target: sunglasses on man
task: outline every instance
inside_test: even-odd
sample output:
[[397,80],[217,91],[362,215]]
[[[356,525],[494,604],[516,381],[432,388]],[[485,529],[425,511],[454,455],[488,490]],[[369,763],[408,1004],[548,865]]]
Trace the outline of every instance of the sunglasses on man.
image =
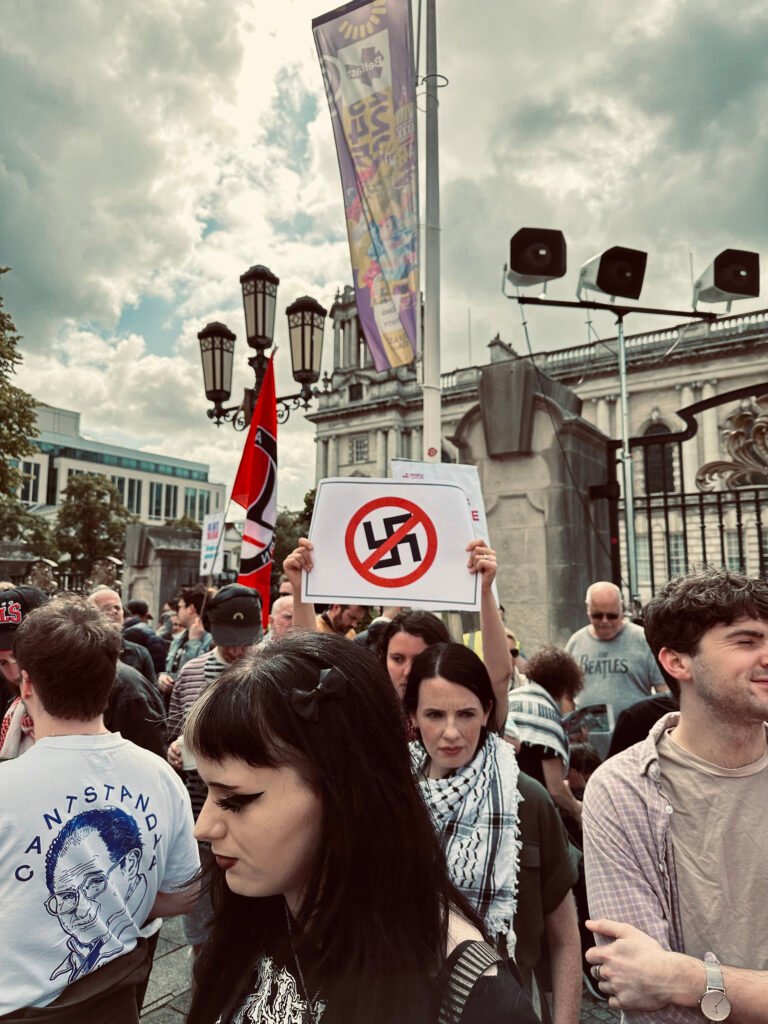
[[597,621],[607,620],[610,621],[616,621],[620,617],[618,613],[590,612],[589,614],[591,619]]

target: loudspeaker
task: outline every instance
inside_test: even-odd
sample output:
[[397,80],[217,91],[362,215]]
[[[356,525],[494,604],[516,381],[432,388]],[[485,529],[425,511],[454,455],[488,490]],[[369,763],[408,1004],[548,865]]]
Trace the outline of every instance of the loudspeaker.
[[733,249],[726,249],[720,253],[694,284],[693,295],[693,305],[695,310],[698,301],[713,303],[723,301],[731,302],[736,299],[758,297],[760,293],[759,282],[759,253]]
[[516,232],[510,241],[510,255],[507,281],[519,287],[527,287],[562,277],[566,274],[566,242],[563,234],[560,230],[523,228]]
[[641,293],[647,260],[648,253],[615,245],[586,262],[580,269],[577,296],[580,300],[582,289],[590,289],[615,297],[637,299]]

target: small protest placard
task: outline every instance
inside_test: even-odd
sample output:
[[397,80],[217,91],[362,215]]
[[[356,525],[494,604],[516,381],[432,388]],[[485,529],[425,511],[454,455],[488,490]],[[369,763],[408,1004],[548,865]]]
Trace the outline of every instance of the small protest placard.
[[468,503],[462,488],[454,484],[339,478],[319,481],[309,536],[314,545],[314,569],[302,578],[302,599],[309,602],[371,605],[396,604],[433,610],[478,610],[480,599],[480,580],[468,571],[466,546],[474,536]]
[[206,515],[203,521],[201,543],[201,550],[199,572],[201,576],[213,575],[222,572],[223,560],[223,532],[225,528],[225,513],[221,511]]

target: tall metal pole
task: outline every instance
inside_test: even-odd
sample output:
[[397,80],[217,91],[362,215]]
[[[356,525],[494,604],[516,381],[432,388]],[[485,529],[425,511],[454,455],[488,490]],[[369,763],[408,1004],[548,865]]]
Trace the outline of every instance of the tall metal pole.
[[628,401],[626,355],[626,351],[623,316],[619,316],[617,320],[618,354],[620,386],[621,436],[622,443],[620,458],[622,463],[628,576],[631,608],[633,612],[639,608],[640,600],[638,581],[634,507],[633,470],[632,457],[629,442],[630,435]]
[[423,422],[424,461],[440,461],[441,451],[440,336],[440,218],[438,140],[438,102],[436,0],[427,0],[426,11],[426,112],[425,173],[426,181],[425,242],[425,321],[422,354]]

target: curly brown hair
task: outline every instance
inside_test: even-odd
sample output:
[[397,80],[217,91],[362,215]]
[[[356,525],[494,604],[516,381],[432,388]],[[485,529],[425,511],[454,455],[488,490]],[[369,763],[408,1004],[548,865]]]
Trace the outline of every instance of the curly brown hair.
[[[660,649],[667,648],[689,655],[695,655],[704,634],[717,625],[730,625],[738,619],[750,618],[768,621],[768,581],[721,568],[706,567],[671,579],[657,592],[644,609],[644,625],[647,642],[657,661]],[[679,698],[679,682],[659,666],[675,697]]]
[[566,695],[571,700],[583,689],[583,677],[581,669],[575,660],[563,650],[553,645],[543,646],[529,661],[526,673],[528,678],[542,687],[556,700]]

